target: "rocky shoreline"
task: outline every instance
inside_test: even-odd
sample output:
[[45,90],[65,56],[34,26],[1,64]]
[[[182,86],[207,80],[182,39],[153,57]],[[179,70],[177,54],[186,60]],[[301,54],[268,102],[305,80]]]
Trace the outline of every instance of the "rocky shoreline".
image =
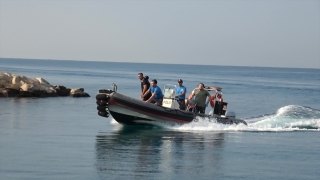
[[22,75],[18,75],[7,72],[0,72],[0,97],[57,97],[61,96],[82,97],[90,97],[89,93],[84,92],[84,88],[68,88],[64,86],[60,85],[52,85],[43,78],[29,78]]

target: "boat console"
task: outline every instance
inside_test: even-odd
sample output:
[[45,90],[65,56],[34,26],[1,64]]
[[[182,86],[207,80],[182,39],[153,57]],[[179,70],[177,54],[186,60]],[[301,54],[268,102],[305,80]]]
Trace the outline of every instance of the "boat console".
[[163,95],[164,93],[163,104],[162,106],[168,108],[179,109],[179,105],[176,99],[177,99],[176,97],[176,93],[175,91],[176,85],[167,84],[164,86]]

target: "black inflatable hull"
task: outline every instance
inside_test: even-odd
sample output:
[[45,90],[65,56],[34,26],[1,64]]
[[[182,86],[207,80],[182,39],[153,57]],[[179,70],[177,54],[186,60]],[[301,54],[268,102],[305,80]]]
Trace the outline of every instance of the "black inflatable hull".
[[149,103],[144,102],[140,100],[129,97],[119,93],[108,90],[100,90],[96,97],[97,101],[97,105],[98,114],[104,117],[108,117],[110,112],[112,116],[118,123],[126,125],[135,125],[139,124],[146,125],[154,125],[158,126],[165,125],[169,125],[184,124],[189,123],[196,119],[197,116],[203,117],[207,117],[219,123],[228,124],[236,124],[241,123],[246,124],[246,122],[242,120],[217,117],[213,118],[214,117],[202,114],[197,114],[192,112],[169,108],[164,107]]

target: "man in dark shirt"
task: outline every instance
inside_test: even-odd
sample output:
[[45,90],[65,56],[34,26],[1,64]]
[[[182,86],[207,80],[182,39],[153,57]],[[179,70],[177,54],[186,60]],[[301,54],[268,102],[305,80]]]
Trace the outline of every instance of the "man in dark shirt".
[[147,95],[143,96],[146,92],[147,91],[149,90],[150,86],[149,78],[150,77],[146,76],[144,78],[143,73],[139,72],[141,73],[138,73],[138,77],[141,83],[141,92],[140,96],[143,101],[144,101],[148,100],[151,96],[151,92],[150,91]]

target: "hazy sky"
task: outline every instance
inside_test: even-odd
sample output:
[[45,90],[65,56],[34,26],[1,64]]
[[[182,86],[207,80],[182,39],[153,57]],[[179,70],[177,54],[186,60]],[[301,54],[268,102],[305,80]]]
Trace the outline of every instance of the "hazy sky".
[[229,65],[240,66],[295,67],[320,68],[320,0],[235,0],[181,1],[177,0],[167,1],[160,1],[150,0],[142,1],[78,0],[0,0],[0,58],[21,58],[44,59],[132,62],[145,62],[187,64]]

